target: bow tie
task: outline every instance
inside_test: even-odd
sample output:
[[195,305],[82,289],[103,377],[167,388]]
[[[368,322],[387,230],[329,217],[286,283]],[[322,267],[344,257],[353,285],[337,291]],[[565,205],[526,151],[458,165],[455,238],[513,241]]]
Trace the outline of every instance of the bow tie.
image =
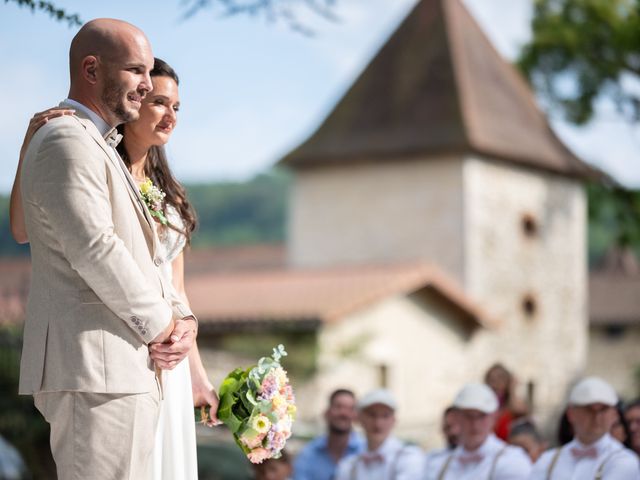
[[369,453],[364,453],[361,455],[361,459],[362,459],[365,465],[369,466],[378,463],[383,463],[384,461],[384,457],[379,453],[375,452],[371,452]]
[[108,132],[105,136],[105,140],[107,144],[108,145],[113,148],[116,148],[118,144],[119,144],[123,137],[122,135],[118,133],[116,128],[114,128]]
[[471,464],[480,463],[483,459],[484,457],[478,453],[471,453],[469,454],[464,454],[459,457],[458,460],[463,466],[466,466]]
[[571,448],[571,453],[576,460],[580,460],[585,458],[589,458],[593,459],[597,458],[597,449],[593,446],[586,448]]

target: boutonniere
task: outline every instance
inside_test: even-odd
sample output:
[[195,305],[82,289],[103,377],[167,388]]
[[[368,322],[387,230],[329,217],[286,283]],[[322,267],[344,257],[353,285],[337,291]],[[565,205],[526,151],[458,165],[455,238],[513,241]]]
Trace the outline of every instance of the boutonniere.
[[162,207],[162,201],[166,195],[163,191],[153,184],[151,179],[147,178],[139,187],[141,196],[150,211],[151,216],[155,217],[163,225],[167,225],[168,221],[163,212]]

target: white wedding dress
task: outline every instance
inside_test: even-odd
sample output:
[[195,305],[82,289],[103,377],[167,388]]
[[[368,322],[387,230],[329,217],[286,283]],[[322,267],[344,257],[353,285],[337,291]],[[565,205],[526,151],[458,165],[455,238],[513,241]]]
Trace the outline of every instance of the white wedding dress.
[[[156,433],[153,460],[154,480],[198,480],[197,469],[196,440],[192,390],[188,358],[186,358],[172,370],[162,370],[163,397]],[[158,233],[164,252],[165,261],[161,267],[167,279],[172,281],[172,268],[171,263],[184,249],[186,242],[184,235],[168,227],[159,226]],[[165,213],[171,224],[182,230],[184,225],[178,211],[168,204]]]

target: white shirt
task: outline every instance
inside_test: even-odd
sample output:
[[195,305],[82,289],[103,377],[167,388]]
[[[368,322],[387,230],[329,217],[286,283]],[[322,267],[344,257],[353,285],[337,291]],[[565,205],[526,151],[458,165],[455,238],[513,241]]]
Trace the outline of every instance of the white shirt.
[[637,456],[608,434],[606,434],[590,446],[595,448],[595,458],[585,457],[579,458],[571,451],[583,451],[589,447],[575,439],[562,447],[549,476],[549,471],[554,458],[559,449],[549,450],[542,455],[535,464],[530,480],[594,480],[599,469],[602,465],[602,480],[640,480],[640,466]]
[[425,467],[426,471],[429,471],[434,462],[440,462],[440,458],[445,458],[445,461],[448,456],[452,454],[455,448],[444,447],[444,448],[435,449],[430,451],[426,453],[425,458]]
[[103,137],[112,129],[100,116],[90,109],[84,105],[72,99],[66,98],[63,103],[71,106],[75,109],[84,112],[95,125],[100,133]]
[[[531,462],[528,456],[521,448],[508,445],[491,433],[481,446],[473,452],[469,452],[461,446],[457,447],[450,455],[439,455],[430,457],[423,478],[429,480],[526,480],[531,472]],[[445,468],[444,474],[440,476]]]
[[[351,455],[345,458],[338,464],[335,480],[416,480],[420,478],[424,468],[424,454],[418,447],[406,444],[393,437],[388,437],[376,451]],[[373,460],[367,461],[367,457],[379,455],[379,460]]]

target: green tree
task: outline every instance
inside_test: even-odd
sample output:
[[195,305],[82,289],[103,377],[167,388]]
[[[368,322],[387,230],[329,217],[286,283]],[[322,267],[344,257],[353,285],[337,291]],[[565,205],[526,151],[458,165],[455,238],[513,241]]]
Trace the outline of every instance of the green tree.
[[[518,64],[549,110],[562,112],[570,122],[580,125],[587,123],[596,115],[597,101],[607,99],[615,105],[620,115],[633,125],[638,125],[640,118],[640,0],[536,0],[532,25],[532,39],[521,51]],[[625,247],[631,246],[640,252],[640,193],[613,182],[588,185],[590,232],[590,256],[593,261],[613,244]]]
[[[263,17],[273,21],[283,20],[293,29],[302,33],[310,35],[314,32],[299,20],[300,9],[304,8],[328,20],[336,20],[332,10],[337,0],[182,0],[182,7],[185,11],[184,18],[189,18],[207,9],[211,9],[223,16],[246,15],[257,17]],[[5,4],[11,2],[27,8],[33,12],[40,11],[47,13],[56,20],[68,22],[70,27],[81,26],[83,23],[78,14],[69,14],[63,9],[56,6],[53,2],[37,0],[5,0]]]
[[37,0],[5,0],[5,4],[10,2],[18,4],[21,7],[25,7],[31,10],[32,12],[39,11],[46,13],[56,20],[61,21],[66,21],[70,27],[79,26],[83,24],[80,18],[77,14],[69,14],[63,9],[56,7],[52,2]]
[[577,124],[584,124],[594,116],[596,100],[606,96],[616,104],[620,113],[633,122],[640,120],[640,95],[636,87],[640,73],[640,0],[536,0],[532,28],[532,40],[523,47],[518,64],[543,99],[549,102],[549,107],[559,107],[569,120]]

